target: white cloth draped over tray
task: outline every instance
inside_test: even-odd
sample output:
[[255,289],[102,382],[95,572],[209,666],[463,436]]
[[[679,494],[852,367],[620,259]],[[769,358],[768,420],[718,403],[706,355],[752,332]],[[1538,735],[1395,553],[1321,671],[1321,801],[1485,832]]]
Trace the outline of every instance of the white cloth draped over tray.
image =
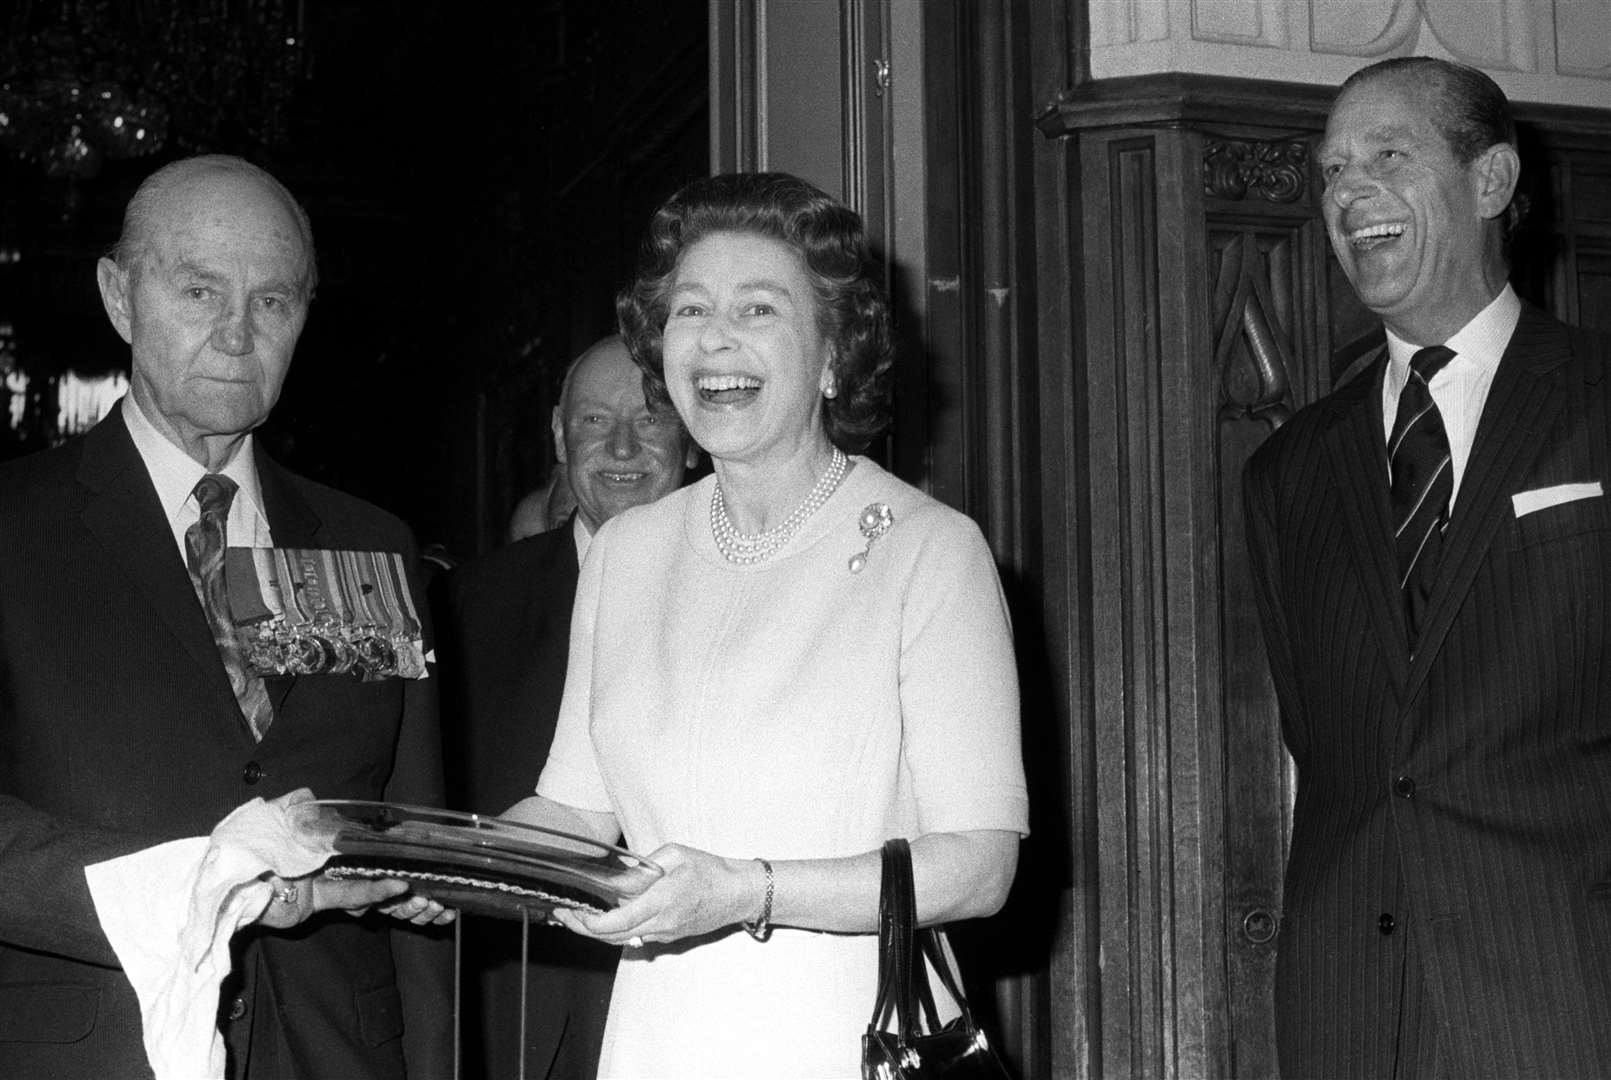
[[324,841],[301,834],[292,828],[285,804],[255,799],[233,810],[208,836],[180,839],[84,868],[100,922],[137,995],[141,1007],[144,1046],[157,1080],[222,1080],[226,1055],[217,1024],[220,985],[230,968],[229,938],[241,927],[256,920],[273,897],[273,888],[263,875],[270,872],[289,878],[313,873],[334,853]]

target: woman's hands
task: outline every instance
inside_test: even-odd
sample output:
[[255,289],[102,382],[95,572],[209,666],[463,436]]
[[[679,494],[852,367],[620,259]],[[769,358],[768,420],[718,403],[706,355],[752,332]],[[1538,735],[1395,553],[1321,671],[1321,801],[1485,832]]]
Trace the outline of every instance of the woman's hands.
[[560,908],[554,910],[554,920],[574,932],[616,945],[638,947],[647,942],[671,942],[720,930],[760,915],[765,885],[764,872],[757,861],[728,859],[682,845],[670,844],[657,849],[649,858],[665,870],[665,874],[640,895],[601,915]]
[[[674,941],[754,921],[762,914],[766,893],[766,873],[759,860],[726,858],[672,843],[654,852],[650,857],[667,871],[664,877],[611,912],[595,915],[557,909],[553,919],[573,931],[618,945]],[[919,924],[928,925],[989,916],[1004,903],[1016,869],[1019,835],[1005,829],[922,834],[911,842]],[[840,933],[869,933],[877,931],[882,859],[879,849],[854,855],[830,858],[774,860],[775,890],[770,918],[780,926]]]

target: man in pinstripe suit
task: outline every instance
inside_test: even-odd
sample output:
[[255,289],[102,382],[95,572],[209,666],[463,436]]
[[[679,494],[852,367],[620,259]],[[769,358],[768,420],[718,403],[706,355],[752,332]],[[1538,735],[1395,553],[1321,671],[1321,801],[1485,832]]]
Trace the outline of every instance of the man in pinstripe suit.
[[1325,222],[1339,262],[1364,303],[1384,320],[1389,346],[1371,369],[1297,414],[1254,455],[1245,476],[1250,552],[1284,733],[1300,775],[1279,945],[1275,1010],[1281,1069],[1285,1077],[1569,1077],[1611,1075],[1611,533],[1611,381],[1605,377],[1606,339],[1574,330],[1519,300],[1508,284],[1507,234],[1520,214],[1513,200],[1520,168],[1507,101],[1486,75],[1442,60],[1391,59],[1355,74],[1337,95],[1320,152]]

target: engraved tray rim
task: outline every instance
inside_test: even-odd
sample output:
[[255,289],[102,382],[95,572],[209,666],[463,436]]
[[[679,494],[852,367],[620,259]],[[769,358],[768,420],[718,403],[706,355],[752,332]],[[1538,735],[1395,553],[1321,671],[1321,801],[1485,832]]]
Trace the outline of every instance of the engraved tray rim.
[[655,862],[621,848],[568,832],[477,813],[378,800],[314,799],[289,808],[294,824],[319,834],[336,852],[324,869],[331,877],[393,877],[409,881],[414,892],[461,910],[507,918],[547,917],[556,906],[601,912],[646,889],[665,872]]

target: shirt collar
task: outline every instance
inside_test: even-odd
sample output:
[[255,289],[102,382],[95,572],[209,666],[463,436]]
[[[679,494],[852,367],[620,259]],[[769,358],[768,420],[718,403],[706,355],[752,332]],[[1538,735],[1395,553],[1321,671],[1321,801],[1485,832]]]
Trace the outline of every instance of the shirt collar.
[[[1458,362],[1474,364],[1491,373],[1497,366],[1519,321],[1521,310],[1521,303],[1512,286],[1507,283],[1498,295],[1468,323],[1443,343],[1457,354],[1449,366]],[[1402,388],[1412,356],[1421,347],[1404,341],[1389,330],[1387,336],[1390,360],[1388,378],[1390,387],[1395,391]]]
[[576,512],[573,516],[572,528],[579,566],[584,561],[593,536],[588,531],[579,512]]
[[[172,524],[177,521],[196,484],[208,470],[163,435],[146,416],[131,393],[123,397],[123,416],[126,426],[155,486],[166,518]],[[253,436],[249,432],[241,441],[235,453],[220,472],[238,484],[237,501],[244,500],[244,510],[266,525],[261,489],[253,455]]]

